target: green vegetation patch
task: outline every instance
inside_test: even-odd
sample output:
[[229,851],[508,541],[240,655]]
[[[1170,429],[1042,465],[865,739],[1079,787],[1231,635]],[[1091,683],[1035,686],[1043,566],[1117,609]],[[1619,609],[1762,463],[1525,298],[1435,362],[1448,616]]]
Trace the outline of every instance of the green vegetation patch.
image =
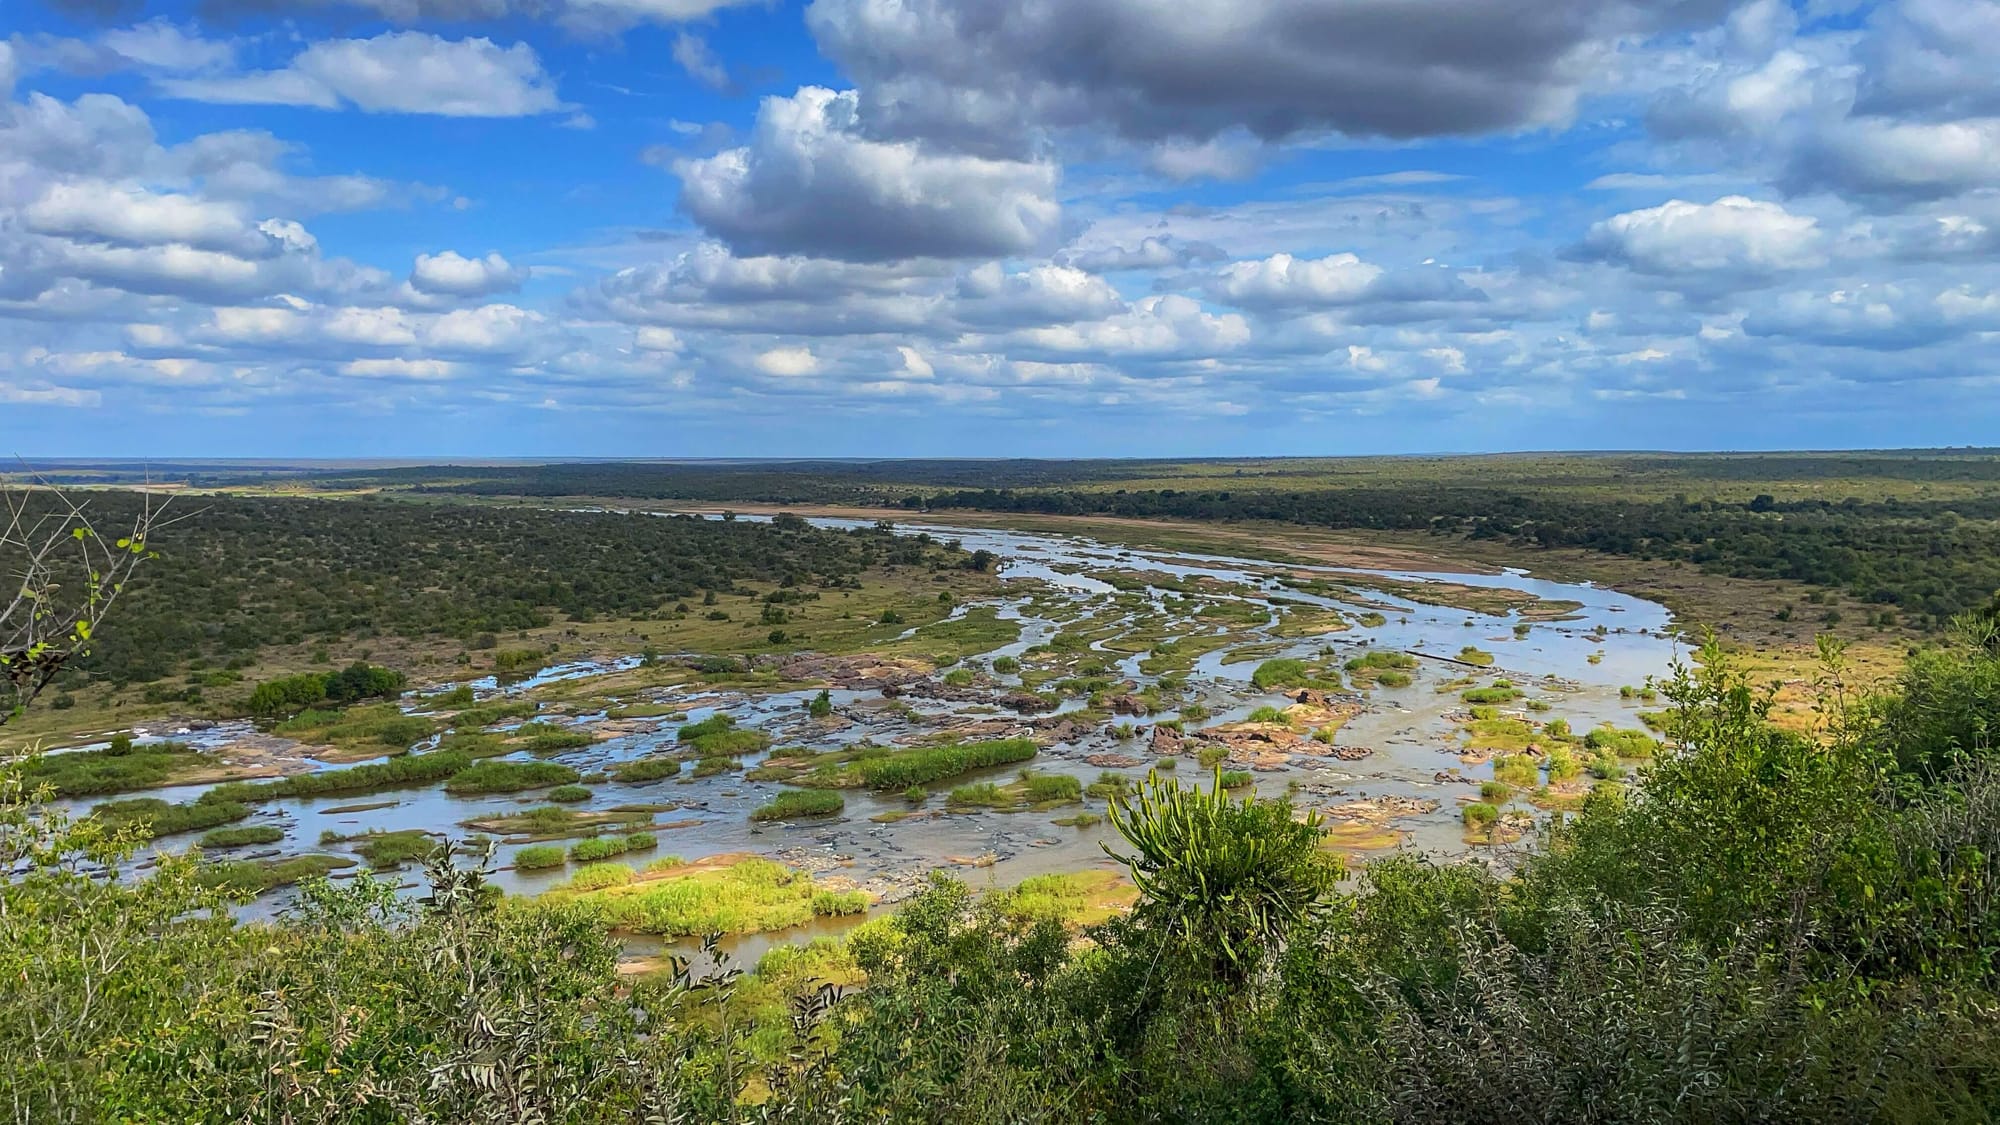
[[121,735],[109,748],[44,754],[32,757],[17,766],[29,792],[47,784],[57,797],[88,796],[170,786],[203,774],[226,770],[220,759],[177,742],[135,744]]
[[239,847],[275,843],[285,838],[283,830],[275,825],[249,825],[217,828],[209,831],[200,838],[199,845],[203,850],[221,850]]
[[763,822],[802,818],[834,816],[844,812],[845,800],[837,791],[815,789],[785,790],[751,813],[750,820]]
[[91,809],[91,816],[112,829],[133,826],[155,838],[185,832],[202,830],[244,819],[251,811],[249,806],[239,802],[212,798],[205,793],[202,799],[176,805],[157,798],[132,798],[98,803]]
[[558,763],[534,762],[484,761],[456,774],[445,783],[444,790],[455,795],[509,793],[577,782],[581,775],[576,769]]
[[736,934],[780,930],[800,925],[825,912],[850,913],[851,900],[820,900],[819,895],[826,890],[803,873],[766,859],[749,858],[722,865],[682,865],[676,860],[663,860],[649,866],[645,874],[629,884],[585,891],[559,888],[544,895],[545,899],[580,902],[594,909],[606,924],[629,931],[670,937],[714,933]]
[[292,885],[310,878],[319,877],[357,865],[351,857],[315,853],[278,859],[225,861],[202,864],[197,876],[204,885],[232,892],[257,895],[278,887]]

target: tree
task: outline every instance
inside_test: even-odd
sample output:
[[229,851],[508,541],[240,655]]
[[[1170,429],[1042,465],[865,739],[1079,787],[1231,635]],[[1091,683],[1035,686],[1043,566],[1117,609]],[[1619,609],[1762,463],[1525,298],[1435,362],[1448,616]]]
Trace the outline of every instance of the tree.
[[30,487],[0,489],[0,596],[7,599],[0,607],[0,725],[20,715],[65,668],[88,652],[97,630],[134,570],[156,555],[148,545],[151,534],[164,525],[165,503],[155,503],[149,494],[120,535],[100,531],[87,505],[37,479]]

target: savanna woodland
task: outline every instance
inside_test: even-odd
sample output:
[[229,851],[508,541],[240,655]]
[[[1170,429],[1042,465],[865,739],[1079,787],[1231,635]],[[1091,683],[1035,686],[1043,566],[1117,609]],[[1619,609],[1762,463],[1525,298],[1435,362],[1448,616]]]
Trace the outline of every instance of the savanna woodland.
[[[119,491],[116,468],[13,486],[0,551],[0,747],[0,1111],[18,1122],[302,1122],[1993,1121],[2000,1106],[2000,458],[1945,453],[1724,458],[542,466],[248,474],[208,465],[153,493]],[[975,856],[929,865],[895,895],[808,864],[809,842],[879,808],[860,828],[877,834],[1057,820],[1099,863],[989,885]],[[1579,687],[1626,630],[1578,621],[1600,607],[1510,590],[1507,576],[1416,582],[1451,558],[1542,567],[1675,594],[1681,658],[1642,684]],[[1451,824],[1453,848],[1401,846],[1392,822],[1347,823],[1346,767],[1379,752],[1342,736],[1431,706],[1450,765],[1412,783]],[[302,807],[357,818],[416,791],[468,820],[327,831],[317,852],[246,851],[297,836]],[[973,528],[1041,528],[1092,539],[1096,583]],[[1309,572],[1318,533],[1431,562]],[[720,810],[753,854],[656,856]],[[846,523],[673,514],[728,506],[841,510]],[[1255,581],[1203,578],[1197,551],[1251,554]],[[1572,727],[1564,709],[1636,719]]]

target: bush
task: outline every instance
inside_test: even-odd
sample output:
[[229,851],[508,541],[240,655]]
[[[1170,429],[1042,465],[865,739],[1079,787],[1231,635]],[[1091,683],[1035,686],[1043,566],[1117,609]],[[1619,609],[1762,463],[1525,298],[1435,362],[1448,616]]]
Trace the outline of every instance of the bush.
[[822,789],[783,790],[774,799],[750,813],[750,819],[759,822],[838,815],[844,811],[846,801],[838,792]]
[[1466,805],[1462,812],[1464,822],[1468,827],[1478,829],[1488,828],[1497,822],[1499,815],[1499,809],[1493,805],[1482,802]]
[[565,850],[560,845],[546,844],[524,846],[516,850],[513,859],[513,865],[520,870],[540,870],[563,866],[566,860]]
[[1291,721],[1288,715],[1282,709],[1267,705],[1262,705],[1252,710],[1244,721],[1252,723],[1269,723],[1290,726]]
[[91,816],[111,829],[135,827],[152,838],[206,829],[240,820],[248,816],[251,810],[247,805],[236,801],[209,799],[205,794],[203,799],[181,804],[173,804],[158,798],[138,798],[101,802],[92,808]]
[[1236,770],[1221,772],[1218,776],[1218,783],[1223,790],[1233,790],[1252,786],[1254,782],[1254,775],[1249,771]]
[[1534,758],[1525,754],[1502,754],[1495,757],[1492,762],[1495,779],[1517,789],[1532,789],[1540,783],[1540,771]]
[[547,800],[560,803],[575,803],[589,800],[593,795],[591,790],[584,786],[575,784],[559,785],[546,795]]
[[1307,664],[1302,660],[1291,658],[1278,658],[1264,661],[1253,672],[1250,683],[1258,689],[1266,691],[1281,687],[1294,686],[1304,686],[1312,678]]
[[1019,671],[1019,662],[1015,657],[1003,655],[993,659],[991,666],[994,672],[1002,674],[1013,674]]
[[1643,730],[1600,727],[1589,731],[1583,739],[1586,749],[1607,751],[1620,758],[1648,758],[1653,756],[1659,745],[1649,733]]
[[812,915],[824,917],[850,916],[865,913],[870,904],[869,896],[861,890],[836,891],[824,890],[815,893],[811,901]]

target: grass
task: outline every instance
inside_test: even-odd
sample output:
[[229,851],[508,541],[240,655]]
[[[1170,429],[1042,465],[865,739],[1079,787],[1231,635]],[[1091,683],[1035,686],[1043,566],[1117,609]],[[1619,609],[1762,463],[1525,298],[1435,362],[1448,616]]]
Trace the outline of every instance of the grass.
[[452,778],[473,766],[475,759],[471,754],[461,751],[437,751],[431,753],[398,757],[385,762],[297,775],[268,782],[252,783],[240,782],[219,786],[208,795],[217,799],[257,801],[367,792],[383,789],[425,785]]
[[205,850],[219,850],[247,846],[275,843],[285,838],[283,830],[274,825],[254,825],[217,828],[205,833],[198,843]]
[[319,854],[307,854],[280,859],[228,861],[202,865],[197,876],[206,885],[240,893],[256,895],[281,886],[292,885],[309,878],[323,876],[355,865],[356,861],[348,857]]
[[548,800],[561,803],[575,803],[589,800],[593,795],[591,790],[583,785],[573,784],[559,786],[551,790],[547,795]]
[[468,707],[455,713],[449,721],[455,728],[462,729],[485,727],[493,724],[534,715],[539,708],[535,702],[523,700],[497,701]]
[[1467,748],[1503,751],[1524,751],[1534,739],[1534,727],[1524,720],[1502,717],[1475,709],[1473,720],[1463,725]]
[[1031,739],[1010,739],[909,749],[854,760],[851,765],[808,775],[798,783],[819,788],[863,787],[881,791],[897,791],[957,776],[981,768],[1024,761],[1038,753],[1038,745]]
[[656,755],[634,759],[612,765],[611,774],[613,779],[621,783],[634,784],[654,781],[676,776],[682,771],[682,761],[676,758]]
[[1256,708],[1250,712],[1245,721],[1251,723],[1266,723],[1282,725],[1288,727],[1292,724],[1290,718],[1282,709],[1272,706],[1264,705]]
[[584,812],[552,805],[540,806],[516,813],[487,815],[463,822],[465,827],[513,838],[512,842],[542,841],[598,834],[607,829],[632,828],[650,824],[657,808],[653,806],[622,806],[607,810]]
[[634,833],[622,836],[600,836],[579,841],[569,849],[569,859],[576,863],[590,863],[607,859],[633,851],[650,850],[657,846],[657,838],[649,833]]
[[1480,791],[1481,801],[1500,806],[1512,798],[1513,791],[1512,787],[1503,782],[1495,780],[1480,783]]
[[583,866],[576,871],[566,885],[571,890],[585,892],[630,884],[637,878],[636,872],[629,866],[621,863],[600,862]]
[[983,807],[999,810],[1013,810],[1025,808],[1046,808],[1082,800],[1083,784],[1077,779],[1068,775],[1042,774],[1023,769],[1015,782],[1003,785],[993,782],[981,782],[956,787],[947,795],[947,806],[963,808]]
[[524,724],[510,734],[510,739],[531,754],[546,755],[590,745],[596,740],[587,732],[540,722]]
[[1137,890],[1114,872],[1092,870],[1080,872],[1043,874],[1026,879],[1012,889],[995,892],[990,896],[993,906],[1009,916],[1032,921],[1045,920],[1080,926],[1100,923],[1130,907],[1137,898]]
[[221,760],[180,743],[168,742],[132,745],[127,741],[114,748],[46,754],[27,759],[18,768],[29,792],[47,784],[58,798],[106,794],[161,787],[193,781],[204,775],[228,771]]
[[131,798],[98,803],[91,811],[91,815],[112,829],[134,826],[154,838],[212,828],[246,818],[252,810],[246,805],[235,801],[203,799],[183,804],[173,804],[158,798]]
[[[438,847],[438,839],[420,828],[394,831],[372,831],[339,839],[363,858],[374,870],[386,870],[398,868],[409,862],[427,858]],[[324,839],[322,843],[332,842]]]
[[1469,704],[1499,704],[1511,702],[1522,697],[1524,693],[1508,681],[1496,681],[1492,686],[1469,689],[1461,693],[1461,700]]
[[577,770],[559,763],[487,761],[473,766],[451,777],[444,786],[446,792],[458,795],[509,793],[531,789],[575,783],[581,776]]
[[1650,758],[1657,751],[1659,744],[1646,730],[1599,727],[1588,732],[1584,738],[1584,745],[1590,750],[1606,750],[1622,758]]
[[565,850],[559,845],[539,844],[520,848],[514,854],[513,864],[517,870],[541,870],[563,866],[567,860]]
[[846,801],[838,792],[820,789],[784,790],[772,800],[750,813],[750,820],[764,822],[792,819],[831,816],[843,813]]
[[308,710],[274,727],[275,733],[309,742],[324,742],[344,746],[379,746],[386,750],[403,749],[435,732],[438,722],[431,718],[403,714],[394,703],[353,707],[343,711]]
[[1482,802],[1477,802],[1465,806],[1462,812],[1463,819],[1468,828],[1484,830],[1489,828],[1498,821],[1499,810],[1493,805]]
[[1493,760],[1494,779],[1516,789],[1532,789],[1539,785],[1541,780],[1538,765],[1532,757],[1524,754],[1502,754]]
[[1225,790],[1230,790],[1248,787],[1254,784],[1254,776],[1250,771],[1225,771],[1219,774],[1219,786]]
[[1101,771],[1096,780],[1085,787],[1085,793],[1094,798],[1108,800],[1125,796],[1132,791],[1133,785],[1128,776],[1110,771]]
[[1467,644],[1458,652],[1457,659],[1462,662],[1483,667],[1491,666],[1495,661],[1494,654]]
[[805,874],[762,858],[742,858],[729,862],[708,861],[690,866],[675,860],[660,860],[627,884],[602,888],[563,887],[548,893],[545,898],[580,902],[594,909],[608,925],[634,932],[672,937],[713,933],[738,934],[780,930],[801,925],[824,912],[851,913],[856,900],[851,897],[821,898],[826,889]]

